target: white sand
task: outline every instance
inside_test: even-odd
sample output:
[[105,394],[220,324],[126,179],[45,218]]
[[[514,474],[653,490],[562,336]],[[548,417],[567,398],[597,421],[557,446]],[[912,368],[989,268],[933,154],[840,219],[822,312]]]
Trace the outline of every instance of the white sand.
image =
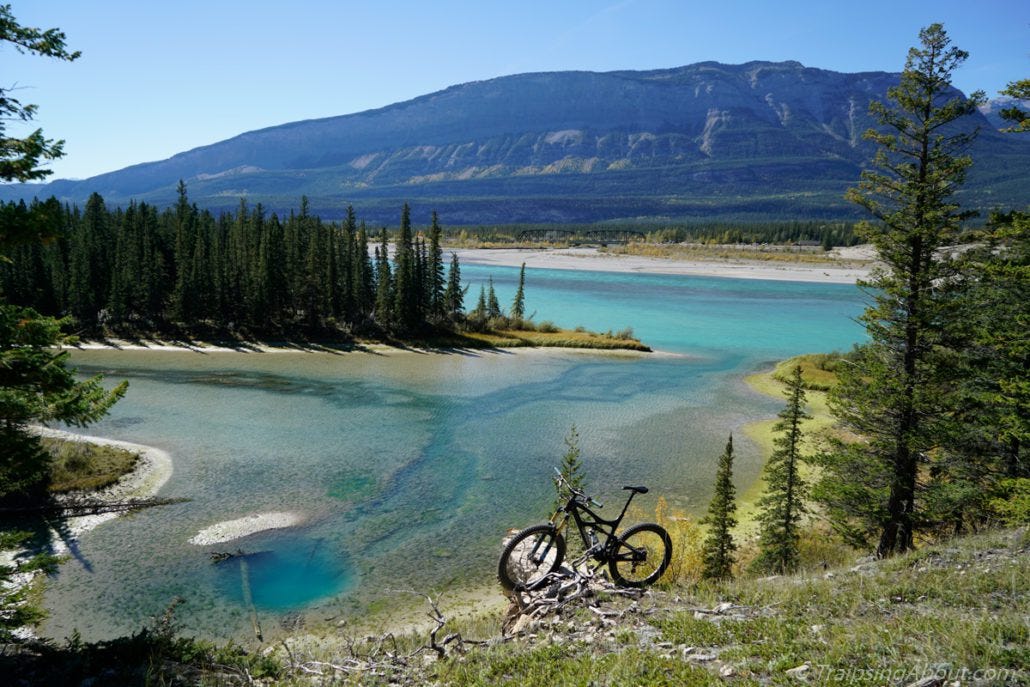
[[[116,447],[141,454],[133,471],[123,476],[114,484],[99,491],[75,493],[69,496],[86,496],[107,503],[121,502],[130,499],[148,498],[156,495],[172,475],[173,467],[171,456],[165,451],[152,447],[123,441],[91,436],[86,436],[49,428],[38,428],[41,436],[78,441],[83,441],[99,445]],[[117,517],[119,513],[104,513],[100,514],[65,518],[64,523],[66,530],[74,540],[102,523]],[[63,540],[54,531],[53,538],[58,553],[62,553],[71,542]]]
[[633,273],[665,274],[787,281],[836,283],[853,283],[868,276],[869,268],[781,263],[764,263],[756,261],[700,261],[603,253],[594,248],[569,248],[565,249],[459,249],[454,251],[462,263],[519,267],[523,263],[532,268],[542,268]]
[[203,529],[190,539],[189,543],[202,546],[230,541],[248,536],[259,532],[290,527],[303,523],[305,519],[302,515],[291,512],[266,512],[246,516],[238,519],[221,522]]

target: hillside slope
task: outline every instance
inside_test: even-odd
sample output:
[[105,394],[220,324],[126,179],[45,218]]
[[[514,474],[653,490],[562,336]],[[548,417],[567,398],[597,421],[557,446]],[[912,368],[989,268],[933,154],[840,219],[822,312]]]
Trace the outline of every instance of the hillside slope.
[[[707,62],[672,69],[635,72],[563,72],[524,74],[465,84],[375,110],[337,117],[296,122],[250,132],[159,161],[141,164],[81,181],[55,181],[44,186],[0,186],[0,198],[55,195],[61,200],[80,203],[94,190],[116,205],[134,198],[164,205],[173,201],[177,180],[186,179],[192,200],[214,209],[235,207],[241,196],[277,211],[296,206],[301,194],[309,195],[313,212],[335,218],[349,202],[373,222],[395,222],[400,202],[411,200],[417,218],[436,206],[447,223],[585,221],[624,218],[728,215],[839,216],[855,212],[841,198],[872,154],[861,133],[873,124],[867,113],[869,101],[882,98],[899,75],[880,72],[846,74],[805,67],[796,62],[729,65]],[[1030,141],[1000,134],[978,113],[966,123],[984,130],[972,152],[976,161],[963,203],[974,206],[1023,205],[1030,195],[1020,182],[1030,171]]]
[[267,644],[248,642],[223,646],[178,636],[173,604],[151,627],[130,637],[93,644],[74,641],[9,647],[0,657],[0,667],[18,685],[147,684],[294,685],[440,685],[496,687],[531,685],[839,685],[930,687],[949,685],[1026,685],[1030,679],[1030,533],[1024,528],[959,538],[886,561],[856,559],[840,568],[710,586],[658,588],[634,596],[605,590],[582,598],[502,636],[499,615],[466,616],[448,621],[433,604],[428,629],[406,635],[349,636],[345,623],[319,633],[299,629]]

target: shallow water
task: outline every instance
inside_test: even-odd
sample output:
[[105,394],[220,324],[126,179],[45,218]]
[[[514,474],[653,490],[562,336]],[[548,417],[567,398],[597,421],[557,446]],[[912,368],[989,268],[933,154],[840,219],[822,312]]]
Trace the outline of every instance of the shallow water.
[[[781,404],[753,393],[742,382],[743,374],[795,353],[846,348],[862,336],[853,318],[861,309],[860,293],[852,286],[531,269],[527,273],[527,311],[562,325],[617,330],[630,325],[646,343],[678,356],[625,357],[568,352],[421,354],[74,352],[73,361],[83,373],[104,372],[111,381],[129,379],[130,392],[91,433],[157,446],[171,452],[176,470],[161,494],[191,499],[107,523],[82,538],[79,558],[64,565],[45,597],[51,616],[44,633],[61,638],[77,627],[85,638],[104,638],[136,630],[177,596],[186,599],[178,614],[187,632],[217,637],[235,636],[251,631],[247,599],[251,600],[264,627],[274,628],[285,614],[302,614],[311,622],[348,616],[398,600],[398,590],[433,590],[490,580],[503,531],[544,519],[554,492],[548,476],[563,452],[562,440],[574,423],[579,429],[589,487],[614,510],[622,500],[621,484],[640,483],[653,487],[640,506],[652,511],[658,495],[694,512],[702,512],[726,435],[736,433],[738,485],[753,482],[761,468],[755,449],[738,433],[746,423],[775,414]],[[216,522],[270,510],[294,510],[307,517],[303,525],[204,548],[186,543],[197,531]],[[514,268],[463,266],[472,305],[481,282],[492,275],[501,303],[510,303],[518,273]],[[213,564],[209,553],[240,548],[248,555]]]

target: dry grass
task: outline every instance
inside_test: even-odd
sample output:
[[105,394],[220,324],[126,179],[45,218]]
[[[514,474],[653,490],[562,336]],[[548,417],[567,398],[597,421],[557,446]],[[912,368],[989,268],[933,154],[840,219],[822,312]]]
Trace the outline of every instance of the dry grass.
[[551,331],[497,330],[488,332],[463,332],[461,337],[468,340],[468,344],[477,344],[481,347],[513,348],[518,347],[551,347],[608,350],[621,350],[651,352],[650,348],[636,339],[619,337],[615,334],[565,330]]
[[786,263],[853,268],[868,267],[872,261],[850,259],[842,259],[819,249],[784,246],[773,246],[757,247],[745,245],[663,244],[639,243],[634,242],[619,246],[614,246],[604,249],[608,253],[682,260],[729,262]]
[[62,493],[72,491],[101,489],[117,482],[119,478],[133,470],[140,454],[114,447],[98,445],[86,442],[47,438],[42,440],[44,447],[53,457],[49,490],[53,493]]

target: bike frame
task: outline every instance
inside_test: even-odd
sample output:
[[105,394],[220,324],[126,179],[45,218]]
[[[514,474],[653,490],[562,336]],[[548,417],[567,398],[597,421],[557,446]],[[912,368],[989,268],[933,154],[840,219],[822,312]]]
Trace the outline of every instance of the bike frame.
[[[616,532],[624,517],[633,498],[638,493],[632,490],[620,514],[615,519],[609,520],[603,518],[589,507],[579,494],[573,492],[566,504],[555,512],[550,521],[556,532],[561,532],[567,525],[571,514],[585,549],[585,556],[593,556],[603,561],[609,558],[618,540]],[[599,536],[597,544],[590,542],[589,532],[599,532],[605,535],[602,543]],[[597,546],[601,546],[599,550],[595,550]]]

